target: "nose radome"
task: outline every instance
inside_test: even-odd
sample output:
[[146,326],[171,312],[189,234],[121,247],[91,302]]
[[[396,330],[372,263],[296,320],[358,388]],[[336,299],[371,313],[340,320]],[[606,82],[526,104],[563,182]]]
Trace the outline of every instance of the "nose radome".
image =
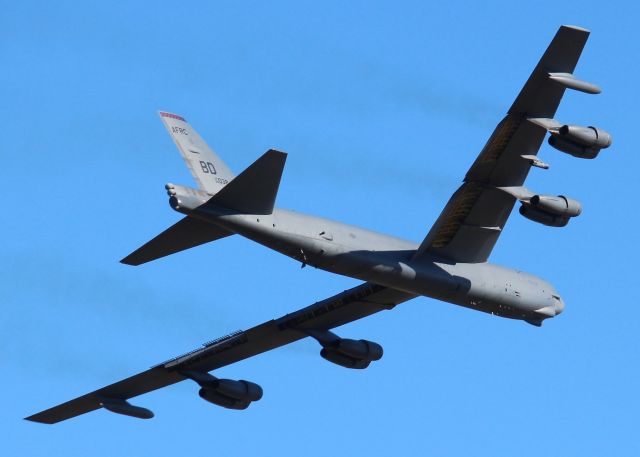
[[561,297],[557,295],[553,295],[554,303],[555,314],[558,315],[562,313],[564,309],[565,306],[563,301]]

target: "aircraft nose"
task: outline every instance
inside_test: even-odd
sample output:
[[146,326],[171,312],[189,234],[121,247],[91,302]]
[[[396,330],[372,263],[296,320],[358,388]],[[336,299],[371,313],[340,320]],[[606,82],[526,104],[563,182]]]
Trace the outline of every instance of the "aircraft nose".
[[557,295],[553,295],[554,303],[555,315],[560,315],[563,311],[565,306],[563,301],[561,297]]

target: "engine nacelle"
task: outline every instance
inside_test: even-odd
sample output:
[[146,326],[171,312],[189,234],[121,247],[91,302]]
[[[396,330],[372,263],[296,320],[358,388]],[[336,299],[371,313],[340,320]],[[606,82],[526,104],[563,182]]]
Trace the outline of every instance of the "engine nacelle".
[[519,210],[520,214],[532,221],[540,223],[544,225],[555,227],[563,227],[567,225],[569,221],[570,217],[564,217],[545,212],[535,208],[529,205],[523,204]]
[[381,359],[383,352],[382,346],[376,343],[365,340],[340,339],[329,345],[324,346],[320,353],[322,357],[331,362],[347,368],[362,369],[368,367],[371,362]]
[[244,380],[240,380],[238,381],[226,379],[219,379],[213,386],[217,392],[223,395],[240,400],[257,401],[261,399],[263,395],[263,391],[260,385]]
[[204,387],[199,390],[199,396],[203,399],[213,404],[229,409],[242,410],[247,409],[251,402],[247,400],[240,400],[228,397],[223,395],[212,389]]
[[581,204],[576,200],[562,196],[552,196],[536,195],[530,198],[530,205],[539,210],[558,216],[575,217],[581,214],[582,210]]
[[199,396],[209,402],[227,408],[240,410],[245,409],[249,406],[251,402],[260,400],[263,395],[263,390],[259,385],[245,380],[241,380],[219,379],[212,377],[205,381],[202,379],[195,379],[201,386],[199,392]]
[[582,211],[581,205],[578,201],[562,196],[553,196],[535,195],[528,200],[530,201],[523,203],[519,210],[520,214],[529,219],[547,226],[560,227],[566,226],[571,218],[580,215]]
[[601,129],[591,126],[587,127],[572,125],[564,125],[557,130],[557,133],[553,131],[547,142],[556,149],[576,157],[591,159],[596,158],[601,149],[609,147],[612,143],[612,138],[609,133]]

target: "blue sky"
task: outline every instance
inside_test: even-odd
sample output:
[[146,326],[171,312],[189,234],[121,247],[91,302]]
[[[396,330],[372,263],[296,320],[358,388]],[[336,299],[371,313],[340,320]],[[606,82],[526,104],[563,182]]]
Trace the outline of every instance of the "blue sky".
[[[388,455],[392,453],[450,456],[483,455],[638,455],[640,312],[637,294],[638,222],[635,193],[640,162],[636,148],[638,92],[639,10],[633,2],[330,2],[2,2],[0,21],[2,156],[0,178],[5,190],[0,249],[0,297],[4,312],[0,332],[4,376],[0,382],[0,422],[6,455],[92,456],[206,453],[241,455]],[[513,214],[490,260],[550,279],[566,299],[566,313],[538,328],[422,298],[339,329],[342,336],[375,340],[385,347],[385,357],[360,373],[332,365],[319,357],[317,344],[306,340],[217,371],[220,376],[253,380],[265,388],[264,399],[242,412],[223,410],[200,400],[194,383],[184,383],[140,397],[136,402],[157,412],[155,420],[140,421],[99,411],[52,427],[26,422],[23,417],[130,375],[220,335],[274,318],[356,284],[353,280],[305,267],[236,236],[137,268],[120,265],[118,260],[180,218],[169,207],[163,187],[167,181],[192,185],[192,179],[155,113],[160,109],[181,113],[237,173],[272,146],[290,153],[277,204],[420,241],[520,89],[560,24],[569,23],[593,30],[575,74],[604,87],[601,96],[567,92],[556,117],[563,122],[600,126],[612,132],[615,144],[595,161],[574,159],[543,145],[540,156],[552,165],[549,171],[533,170],[526,185],[538,192],[573,196],[584,204],[584,214],[563,229],[544,228]]]

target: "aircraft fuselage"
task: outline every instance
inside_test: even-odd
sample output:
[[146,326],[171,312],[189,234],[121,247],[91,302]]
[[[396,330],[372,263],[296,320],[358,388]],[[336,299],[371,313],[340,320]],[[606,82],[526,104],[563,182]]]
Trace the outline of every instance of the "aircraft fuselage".
[[440,300],[503,317],[523,320],[538,325],[545,319],[559,314],[564,308],[562,300],[552,285],[541,279],[526,273],[488,263],[456,263],[432,256],[413,257],[419,246],[413,242],[330,220],[282,209],[275,209],[272,214],[264,215],[239,214],[222,207],[200,207],[182,212],[217,225],[308,265],[334,273],[367,281],[407,292]]

